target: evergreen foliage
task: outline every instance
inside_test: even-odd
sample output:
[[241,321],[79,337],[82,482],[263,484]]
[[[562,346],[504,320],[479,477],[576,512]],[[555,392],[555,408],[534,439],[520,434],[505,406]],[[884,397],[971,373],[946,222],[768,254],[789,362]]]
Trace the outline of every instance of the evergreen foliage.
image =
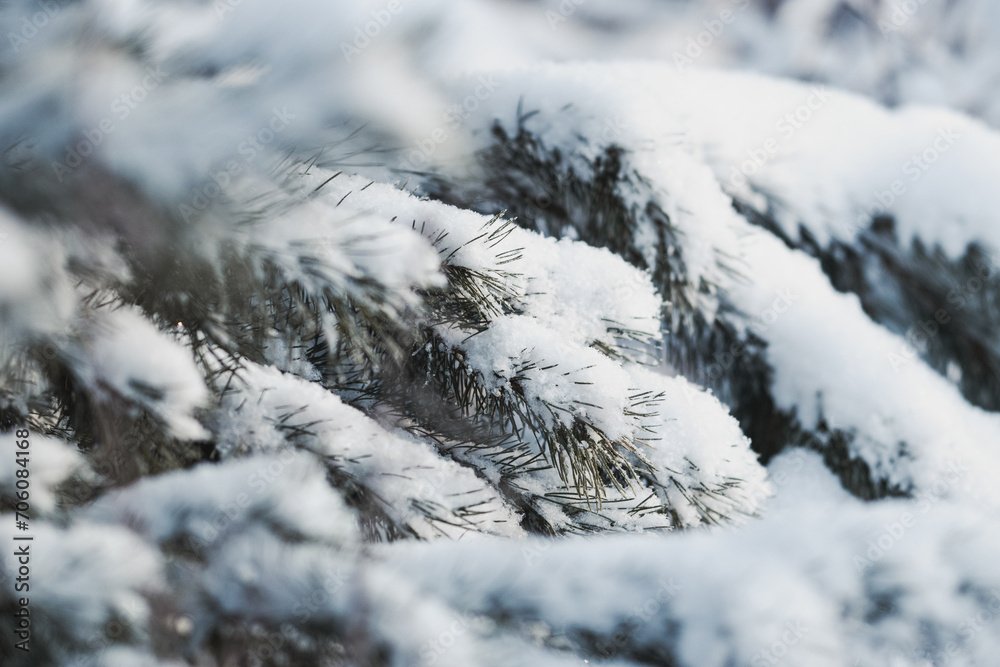
[[[1000,653],[997,512],[998,369],[995,207],[947,188],[1000,174],[997,132],[953,113],[887,110],[840,92],[783,154],[737,182],[729,177],[732,158],[813,90],[802,84],[717,72],[678,74],[666,64],[562,64],[466,78],[441,76],[436,56],[462,49],[448,21],[466,11],[470,26],[491,0],[371,10],[362,3],[50,2],[21,0],[0,6],[0,25],[12,48],[0,54],[0,613],[0,662],[6,666],[556,666],[574,664],[707,666],[788,663],[815,665],[926,665],[956,645],[968,665]],[[973,138],[905,201],[849,227],[860,202],[936,124],[953,122]],[[429,144],[436,150],[415,170],[397,148]],[[792,1],[750,9],[770,26]],[[892,138],[877,156],[864,141],[876,132]],[[950,317],[931,331],[923,324],[943,308]],[[448,131],[433,125],[443,104]]]

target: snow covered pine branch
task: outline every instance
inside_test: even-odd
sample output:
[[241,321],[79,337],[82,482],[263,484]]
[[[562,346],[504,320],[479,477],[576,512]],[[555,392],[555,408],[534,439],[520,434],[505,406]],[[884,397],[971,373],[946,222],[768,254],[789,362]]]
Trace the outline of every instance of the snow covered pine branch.
[[[997,533],[1000,421],[999,134],[984,123],[956,112],[912,106],[893,110],[832,87],[649,62],[529,65],[542,40],[521,19],[567,8],[503,7],[494,1],[372,4],[19,0],[0,9],[8,46],[0,60],[0,524],[0,659],[3,665],[483,665],[977,665],[1000,656],[1000,538]],[[738,3],[765,33],[784,29],[773,7]],[[521,61],[495,52],[494,28],[523,50]],[[570,21],[542,41],[573,48]],[[599,23],[610,4],[571,6]]]

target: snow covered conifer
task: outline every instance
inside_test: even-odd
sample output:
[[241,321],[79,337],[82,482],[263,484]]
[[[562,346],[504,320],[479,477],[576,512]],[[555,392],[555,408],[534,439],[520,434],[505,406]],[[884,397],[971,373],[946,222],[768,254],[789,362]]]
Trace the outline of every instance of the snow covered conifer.
[[[952,112],[885,110],[853,95],[749,75],[671,68],[669,63],[565,64],[442,75],[442,59],[455,62],[502,11],[490,0],[469,3],[153,2],[18,0],[0,9],[10,48],[0,56],[0,530],[0,660],[5,665],[377,665],[760,664],[794,651],[801,665],[912,664],[955,643],[973,660],[994,654],[1000,577],[988,565],[996,560],[996,391],[994,210],[946,192],[957,179],[984,185],[995,172],[996,132]],[[939,147],[940,170],[919,170],[925,190],[865,209],[868,191],[940,127],[974,141]],[[803,106],[815,120],[784,138],[783,155],[731,176],[746,155],[770,154],[771,118]],[[574,16],[600,19],[607,7],[551,3],[535,18],[559,15],[551,31],[574,31]],[[961,225],[957,242],[931,223],[936,214]],[[892,137],[879,157],[866,153],[865,137]],[[926,313],[945,300],[952,326]],[[837,135],[846,118],[860,139]],[[872,172],[855,173],[859,154]]]

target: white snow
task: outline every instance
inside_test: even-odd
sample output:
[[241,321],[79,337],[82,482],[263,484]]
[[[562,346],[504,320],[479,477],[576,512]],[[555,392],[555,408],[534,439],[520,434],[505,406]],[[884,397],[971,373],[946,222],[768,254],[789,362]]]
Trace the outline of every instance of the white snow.
[[[813,0],[447,2],[379,2],[194,3],[102,0],[63,4],[23,45],[9,38],[47,2],[6,2],[0,15],[11,48],[0,53],[0,138],[5,142],[0,219],[0,407],[40,425],[72,430],[77,415],[48,415],[51,383],[70,373],[82,398],[147,411],[169,438],[212,441],[221,459],[101,490],[89,506],[58,507],[63,482],[93,480],[86,449],[50,435],[31,433],[31,601],[35,636],[57,664],[172,665],[167,652],[201,664],[225,625],[306,629],[346,651],[388,650],[387,656],[347,655],[361,664],[522,666],[674,664],[685,667],[792,665],[861,667],[993,664],[1000,652],[1000,538],[997,534],[1000,416],[972,406],[900,338],[867,317],[856,296],[835,291],[817,262],[735,212],[733,199],[773,218],[787,237],[852,242],[875,214],[892,214],[901,247],[919,242],[956,260],[974,243],[1000,254],[1000,152],[996,4],[978,0],[898,3]],[[420,158],[443,176],[477,177],[464,155],[490,144],[493,122],[515,133],[521,108],[526,128],[571,169],[583,170],[611,144],[622,148],[623,202],[635,212],[655,203],[674,227],[685,276],[680,294],[702,315],[764,339],[773,400],[808,431],[824,426],[849,434],[849,454],[911,497],[864,502],[847,493],[816,451],[785,451],[763,468],[725,404],[661,364],[659,343],[682,310],[655,292],[650,276],[609,251],[525,231],[504,220],[419,198],[392,181],[392,156],[357,147],[370,140]],[[272,336],[264,367],[242,359],[235,377],[210,377],[166,322],[124,301],[146,259],[173,259],[182,272],[204,261],[222,280],[226,253],[238,253],[257,277],[351,306],[319,315],[326,344],[336,345],[336,318],[359,306],[399,319],[455,357],[488,392],[522,402],[531,413],[502,426],[584,427],[591,447],[609,447],[646,472],[616,488],[607,471],[589,471],[588,497],[544,460],[538,434],[482,449],[422,431],[387,406],[333,393],[296,341]],[[501,306],[479,328],[419,319],[424,297],[446,288],[445,270],[458,267],[502,282]],[[6,547],[0,556],[0,608],[17,607],[18,555]],[[164,640],[155,628],[162,608],[186,613],[189,633]],[[652,267],[660,230],[641,214],[635,237]],[[0,491],[8,511],[18,477],[9,457],[0,464]],[[14,516],[0,513],[0,538],[13,545]],[[107,641],[116,623],[128,632],[120,646]],[[753,71],[794,75],[810,83],[771,78]],[[526,536],[534,527],[567,537]]]
[[[319,385],[269,368],[248,366],[227,396],[224,420],[217,428],[221,453],[225,459],[255,454],[240,465],[254,466],[263,452],[289,452],[286,437],[300,447],[321,457],[330,457],[332,465],[347,472],[380,500],[380,507],[397,523],[410,529],[425,540],[445,535],[453,537],[481,531],[510,536],[522,535],[518,516],[500,497],[471,470],[441,456],[427,443],[407,435],[390,432]],[[472,506],[482,515],[466,517],[461,513],[464,506]],[[302,436],[287,435],[301,429]]]
[[103,318],[93,324],[87,346],[79,352],[82,357],[78,371],[84,384],[91,386],[105,400],[126,399],[149,410],[162,419],[176,437],[191,439],[203,438],[208,434],[194,416],[195,410],[205,404],[208,394],[201,374],[189,350],[160,331],[135,310],[123,308],[103,313]]
[[[643,372],[629,357],[656,362],[655,345],[659,334],[661,305],[647,275],[605,250],[588,247],[577,241],[547,239],[518,228],[483,236],[497,225],[484,216],[418,198],[380,184],[364,187],[362,179],[338,177],[324,186],[327,200],[347,199],[435,239],[444,261],[482,272],[514,271],[506,280],[523,305],[523,312],[496,317],[481,333],[440,325],[434,328],[446,345],[458,351],[489,393],[521,396],[540,424],[572,427],[577,419],[600,432],[607,441],[638,442],[639,454],[654,462],[658,492],[677,513],[682,525],[696,524],[713,516],[711,510],[752,514],[764,489],[760,466],[724,406],[681,381]],[[633,329],[639,340],[639,355],[627,353],[624,361],[612,359],[593,348],[596,341],[614,348],[619,343],[614,329]],[[715,204],[733,216],[716,188]],[[681,394],[685,395],[683,416],[674,409]],[[636,400],[656,399],[664,391],[668,398],[634,406]],[[634,500],[641,503],[650,491],[638,489]],[[309,178],[322,184],[328,177],[320,171]],[[719,423],[718,430],[696,426],[701,422]],[[535,451],[541,454],[545,449],[539,442]],[[712,510],[699,508],[705,502]]]
[[[953,385],[915,357],[908,343],[868,319],[855,296],[836,293],[816,262],[748,223],[731,208],[726,179],[747,150],[779,136],[784,115],[812,102],[819,107],[749,181],[785,205],[776,212],[790,234],[800,221],[816,236],[857,233],[855,207],[894,169],[901,169],[912,151],[935,136],[935,127],[952,123],[973,138],[961,152],[957,143],[920,180],[921,188],[899,198],[898,227],[901,239],[917,238],[958,255],[972,241],[999,248],[990,198],[995,189],[977,179],[990,171],[998,133],[955,113],[914,109],[891,112],[855,96],[752,75],[717,72],[687,72],[682,76],[660,63],[583,64],[539,66],[505,74],[510,85],[489,100],[471,128],[487,144],[485,129],[496,117],[511,130],[521,94],[525,111],[540,111],[525,124],[550,148],[560,148],[570,161],[591,156],[607,142],[625,147],[625,164],[651,182],[651,197],[669,211],[680,211],[681,257],[720,285],[745,318],[734,321],[767,341],[766,358],[775,369],[772,392],[780,408],[794,413],[805,427],[814,428],[820,419],[855,436],[849,453],[866,461],[876,475],[905,489],[928,491],[946,471],[961,465],[971,472],[947,491],[995,506],[998,500],[991,472],[1000,462],[992,443],[1000,439],[1000,418],[967,404]],[[704,248],[723,248],[742,277],[737,280],[712,274]],[[600,137],[601,120],[612,118],[622,130],[612,137]]]
[[139,481],[125,489],[106,494],[87,511],[93,520],[111,523],[127,523],[149,540],[160,543],[187,537],[203,548],[208,549],[261,522],[283,532],[297,534],[335,546],[350,545],[356,540],[357,530],[353,516],[327,482],[324,468],[310,456],[286,450],[280,454],[261,456],[224,466],[202,464],[190,471],[178,471]]
[[[614,658],[666,642],[680,665],[771,664],[764,651],[793,665],[918,665],[923,651],[938,652],[953,642],[962,661],[989,661],[997,650],[997,603],[989,595],[1000,583],[996,573],[972,563],[999,548],[986,516],[943,502],[924,511],[906,500],[864,504],[846,495],[815,454],[796,460],[786,456],[775,459],[770,472],[789,475],[772,504],[774,508],[760,521],[736,531],[697,532],[660,537],[617,536],[470,545],[410,545],[382,551],[382,557],[420,583],[426,596],[439,597],[465,611],[502,615],[505,611],[529,615],[566,634],[591,632]],[[870,617],[882,595],[893,602],[879,621]],[[976,615],[981,613],[978,631],[973,632]]]
[[[56,509],[58,486],[76,476],[88,480],[92,479],[86,460],[74,446],[57,439],[29,433],[27,450],[17,447],[14,442],[26,440],[15,437],[16,431],[9,431],[0,435],[12,456],[0,464],[0,494],[15,503],[18,479],[28,479],[29,505],[35,516],[47,516]],[[26,451],[25,465],[16,464],[13,453]],[[17,470],[28,471],[18,477]]]

